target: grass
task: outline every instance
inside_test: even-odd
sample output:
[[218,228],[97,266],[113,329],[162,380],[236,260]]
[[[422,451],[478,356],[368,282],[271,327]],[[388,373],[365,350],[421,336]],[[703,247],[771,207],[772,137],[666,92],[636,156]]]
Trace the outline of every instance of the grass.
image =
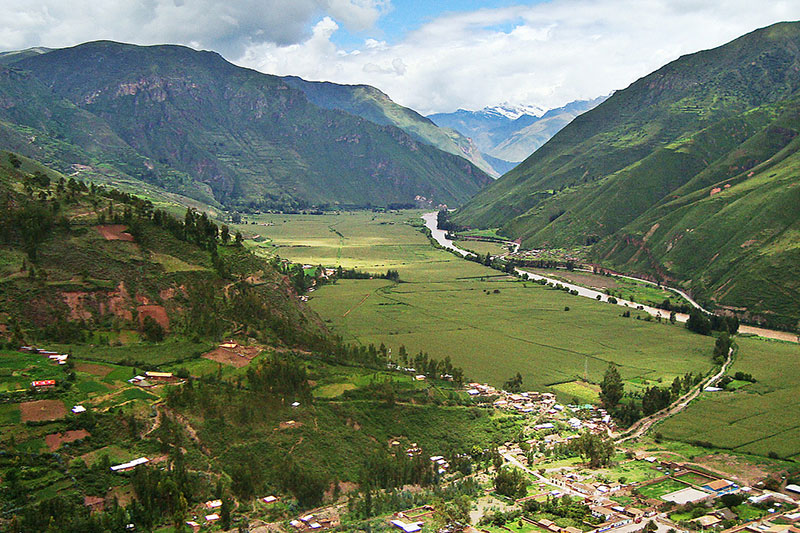
[[657,499],[666,494],[689,487],[687,485],[671,478],[669,478],[653,484],[641,487],[636,490],[644,497],[652,499]]
[[489,253],[494,256],[509,252],[508,247],[500,243],[494,242],[470,240],[458,240],[454,243],[461,248],[483,256]]
[[[710,369],[710,339],[687,333],[683,328],[622,318],[617,308],[510,278],[498,272],[433,248],[426,237],[404,221],[419,217],[419,212],[387,213],[358,213],[321,215],[263,215],[240,230],[270,242],[263,245],[249,241],[266,253],[276,253],[297,263],[335,265],[375,272],[397,269],[402,283],[397,284],[384,280],[343,280],[312,292],[311,306],[347,341],[365,344],[382,342],[396,353],[401,344],[412,354],[422,350],[439,359],[449,356],[470,378],[499,385],[519,370],[523,376],[525,387],[534,390],[586,378],[591,382],[599,382],[610,360],[620,365],[623,379],[666,383],[687,372],[705,372]],[[561,396],[570,401],[577,391],[582,399],[595,399],[592,389],[573,385],[562,387]]]
[[550,386],[559,396],[570,399],[574,404],[577,399],[579,404],[584,404],[588,403],[595,404],[599,403],[599,386],[581,381],[571,381]]
[[192,264],[188,263],[168,254],[158,253],[153,252],[150,256],[151,261],[155,262],[163,266],[165,271],[170,273],[175,272],[206,270],[206,268],[200,265]]
[[676,479],[690,483],[694,485],[702,486],[714,480],[713,478],[706,476],[701,475],[693,472],[688,472],[675,477]]
[[113,347],[84,345],[68,346],[61,346],[55,349],[69,350],[77,358],[93,362],[114,363],[143,364],[156,366],[176,363],[196,358],[210,349],[212,345],[206,342],[196,342],[176,336],[158,344],[142,343]]
[[636,483],[649,480],[663,475],[662,473],[654,469],[651,464],[643,461],[630,460],[628,461],[620,462],[607,469],[601,471],[602,475],[609,479],[620,482],[623,477],[626,483]]
[[21,420],[21,413],[17,404],[0,404],[0,426],[4,426],[8,425],[19,424]]
[[757,508],[746,504],[741,504],[743,505],[736,506],[731,509],[738,516],[741,521],[749,521],[758,519],[768,514],[766,510]]
[[690,442],[706,442],[716,447],[729,449],[739,452],[766,455],[772,452],[786,458],[800,454],[800,376],[796,371],[797,359],[800,354],[800,347],[796,344],[750,338],[737,338],[738,351],[730,372],[740,371],[753,374],[757,382],[744,388],[731,392],[705,393],[682,413],[664,422],[658,430],[667,438]]

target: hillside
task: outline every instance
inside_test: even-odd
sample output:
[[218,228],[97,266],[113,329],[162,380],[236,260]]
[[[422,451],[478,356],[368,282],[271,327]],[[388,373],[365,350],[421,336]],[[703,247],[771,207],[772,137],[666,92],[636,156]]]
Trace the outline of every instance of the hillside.
[[[253,338],[268,344],[313,344],[328,334],[318,317],[300,302],[288,278],[271,264],[252,255],[234,241],[234,236],[218,237],[219,228],[203,214],[188,210],[182,221],[155,209],[149,201],[115,191],[86,185],[19,156],[0,151],[0,195],[3,219],[0,223],[0,260],[3,290],[0,294],[3,332],[15,332],[20,342],[84,342],[96,335],[117,336],[124,330],[141,334],[146,317],[151,316],[174,339],[202,338],[217,340],[234,331],[248,331]],[[252,300],[260,302],[247,314],[236,310]]]
[[593,110],[580,116],[539,150],[487,190],[476,196],[456,217],[457,223],[501,228],[507,234],[522,238],[527,247],[571,247],[595,244],[587,255],[617,268],[683,284],[702,301],[771,325],[792,326],[800,316],[796,270],[798,210],[789,208],[796,199],[797,108],[800,85],[800,23],[782,23],[754,32],[718,48],[682,57],[620,91]]
[[429,144],[443,151],[465,158],[490,175],[500,175],[481,155],[478,149],[470,139],[450,128],[441,128],[415,111],[395,103],[385,94],[376,88],[366,85],[344,85],[327,82],[310,82],[294,76],[280,78],[290,85],[301,90],[313,104],[326,109],[337,109],[366,119],[380,125],[392,125],[401,129],[418,141]]
[[548,110],[524,108],[487,108],[477,111],[471,111],[460,109],[454,112],[433,114],[428,117],[437,125],[455,130],[472,139],[488,161],[502,174],[509,170],[517,163],[522,161],[580,114],[594,108],[606,98],[600,97],[593,100],[572,102],[562,107]]
[[491,179],[469,162],[418,141],[395,126],[382,126],[342,111],[322,109],[279,78],[236,67],[214,53],[173,46],[142,47],[102,41],[25,57],[0,72],[0,94],[5,95],[1,113],[2,146],[40,159],[64,172],[115,174],[133,178],[213,205],[236,209],[292,208],[330,204],[366,206],[413,202],[418,195],[438,203],[461,204]]
[[[260,259],[248,252],[237,237],[192,209],[181,219],[173,218],[141,198],[68,178],[30,159],[5,152],[0,153],[0,335],[0,526],[11,531],[122,531],[129,522],[146,531],[210,514],[202,502],[223,499],[220,522],[222,529],[254,519],[284,521],[324,501],[355,504],[363,493],[415,484],[415,503],[454,497],[462,492],[442,487],[429,455],[446,453],[456,468],[473,468],[460,454],[502,443],[520,431],[520,418],[479,408],[455,395],[455,382],[438,380],[442,372],[462,375],[461,370],[418,353],[416,366],[429,377],[427,383],[389,368],[386,347],[344,345],[302,301],[297,292],[310,281],[300,266]],[[109,467],[143,457],[146,464],[116,473]],[[369,507],[347,515],[353,523],[378,513]],[[281,502],[267,510],[258,498],[275,493]],[[409,458],[404,450],[413,446],[425,451]],[[48,357],[50,352],[66,358],[62,365]]]

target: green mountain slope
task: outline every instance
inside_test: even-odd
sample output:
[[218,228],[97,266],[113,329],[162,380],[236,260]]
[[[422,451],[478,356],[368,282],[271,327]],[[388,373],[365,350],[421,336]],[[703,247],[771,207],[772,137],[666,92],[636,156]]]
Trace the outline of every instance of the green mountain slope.
[[[444,372],[461,377],[462,371],[420,352],[413,364],[428,376],[424,382],[391,367],[386,346],[342,344],[296,294],[298,280],[307,281],[300,266],[255,257],[203,214],[189,210],[179,219],[167,215],[142,198],[75,180],[23,156],[0,151],[0,446],[0,500],[4,531],[111,531],[168,529],[209,513],[204,501],[222,499],[218,529],[264,520],[283,523],[320,504],[356,505],[361,499],[355,486],[374,491],[416,485],[415,496],[402,509],[478,492],[477,483],[453,490],[430,455],[445,455],[455,471],[480,469],[482,452],[477,453],[474,468],[467,454],[509,441],[523,429],[526,419],[515,414],[486,409],[460,397],[460,383],[438,379]],[[359,522],[378,513],[367,511],[341,515],[351,530],[366,530]],[[132,471],[113,471],[110,466],[145,457]],[[264,494],[276,495],[279,501],[266,508]],[[51,354],[68,354],[59,365],[47,356]],[[412,446],[420,451],[412,458],[405,451]]]
[[[752,215],[769,206],[789,205],[793,194],[794,139],[800,129],[796,108],[800,85],[800,23],[782,23],[754,32],[718,48],[682,57],[619,92],[593,110],[581,115],[543,147],[467,204],[455,218],[458,223],[502,228],[506,233],[522,238],[527,246],[579,246],[599,242],[588,254],[616,267],[683,283],[703,301],[747,313],[767,323],[788,325],[800,317],[796,279],[783,269],[794,259],[796,236],[791,229],[796,226],[800,211],[791,208],[778,218]],[[757,281],[767,278],[775,288],[756,291]],[[780,161],[785,180],[777,170],[768,170]],[[702,220],[707,232],[701,232],[696,225]]]
[[[155,316],[178,345],[190,338],[217,340],[234,331],[247,331],[261,343],[310,345],[329,334],[319,318],[299,300],[287,278],[271,264],[250,254],[243,247],[217,237],[218,227],[197,212],[179,220],[154,209],[150,202],[109,189],[90,187],[26,158],[0,151],[0,282],[1,332],[17,331],[19,342],[87,342],[87,336],[100,332],[110,336],[121,330],[141,330],[145,316]],[[239,310],[254,304],[245,314]]]
[[[0,116],[17,129],[34,128],[34,133],[58,129],[54,142],[91,153],[93,166],[107,164],[132,177],[205,201],[235,208],[265,208],[329,204],[384,205],[394,202],[411,202],[418,194],[439,203],[462,203],[491,179],[467,161],[418,142],[396,127],[379,125],[341,111],[321,109],[308,101],[304,94],[277,78],[230,65],[217,54],[175,46],[140,47],[109,42],[95,42],[25,58],[10,65],[17,76],[30,71],[45,89],[39,109],[30,109],[24,99],[14,101],[12,111]],[[41,109],[68,105],[86,114],[83,123],[43,113]],[[98,150],[88,146],[85,137],[94,137],[94,131],[107,131],[115,137],[111,154],[100,141]],[[65,170],[75,163],[84,164],[75,157],[60,157],[58,168]],[[14,148],[25,154],[39,155],[19,143]]]
[[443,151],[466,158],[479,168],[493,176],[499,175],[483,157],[478,149],[470,139],[450,128],[440,128],[429,119],[410,109],[393,102],[386,94],[375,88],[367,85],[344,85],[327,82],[310,82],[294,76],[282,77],[286,83],[303,91],[312,103],[326,109],[338,109],[363,118],[380,125],[394,125],[411,135],[415,140],[432,145]]

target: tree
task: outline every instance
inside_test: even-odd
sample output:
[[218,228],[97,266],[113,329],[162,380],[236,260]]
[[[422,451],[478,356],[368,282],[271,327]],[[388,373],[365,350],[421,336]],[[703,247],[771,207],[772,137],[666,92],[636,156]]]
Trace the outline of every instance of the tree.
[[697,309],[692,309],[686,324],[686,328],[693,332],[704,335],[710,335],[711,331],[711,321],[703,312]]
[[522,389],[523,379],[520,373],[517,371],[516,375],[511,378],[504,383],[503,388],[510,392],[515,393],[519,393]]
[[616,407],[622,399],[624,392],[624,385],[616,365],[614,363],[610,363],[605,373],[601,386],[600,398],[606,409],[612,409]]
[[724,332],[716,339],[713,354],[713,362],[716,364],[723,364],[727,358],[731,347],[731,341],[728,332]]
[[673,397],[677,399],[679,397],[683,387],[681,378],[680,376],[676,376],[673,381],[671,386],[671,390]]
[[526,487],[527,483],[525,475],[519,469],[506,467],[500,469],[496,475],[494,483],[495,491],[499,494],[507,496],[513,499],[517,499],[523,497],[526,493]]
[[223,244],[227,245],[230,241],[230,234],[229,227],[226,225],[222,225],[220,233],[220,237],[222,241]]
[[165,334],[163,327],[151,316],[147,316],[143,319],[142,328],[142,333],[148,342],[159,342],[163,341]]
[[21,161],[18,156],[14,153],[9,153],[8,156],[8,160],[14,169],[19,169],[21,165]]
[[613,442],[609,439],[604,439],[601,435],[585,432],[579,438],[574,440],[572,445],[574,450],[587,460],[591,468],[597,468],[607,466],[610,462],[614,452],[614,447]]
[[222,505],[220,509],[220,521],[221,527],[225,530],[229,529],[231,524],[231,517],[232,501],[227,497],[222,498]]

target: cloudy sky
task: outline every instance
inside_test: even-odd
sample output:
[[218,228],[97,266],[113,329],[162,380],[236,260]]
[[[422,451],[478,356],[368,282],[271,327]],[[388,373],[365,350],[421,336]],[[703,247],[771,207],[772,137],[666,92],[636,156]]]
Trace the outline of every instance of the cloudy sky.
[[5,0],[0,24],[0,50],[15,50],[34,46],[63,47],[101,38],[140,44],[174,43],[218,51],[230,61],[268,73],[344,83],[366,83],[382,89],[396,101],[425,113],[479,108],[504,102],[556,107],[573,100],[591,98],[620,89],[680,55],[717,46],[754,29],[785,20],[800,20],[800,0],[515,0],[61,0]]

